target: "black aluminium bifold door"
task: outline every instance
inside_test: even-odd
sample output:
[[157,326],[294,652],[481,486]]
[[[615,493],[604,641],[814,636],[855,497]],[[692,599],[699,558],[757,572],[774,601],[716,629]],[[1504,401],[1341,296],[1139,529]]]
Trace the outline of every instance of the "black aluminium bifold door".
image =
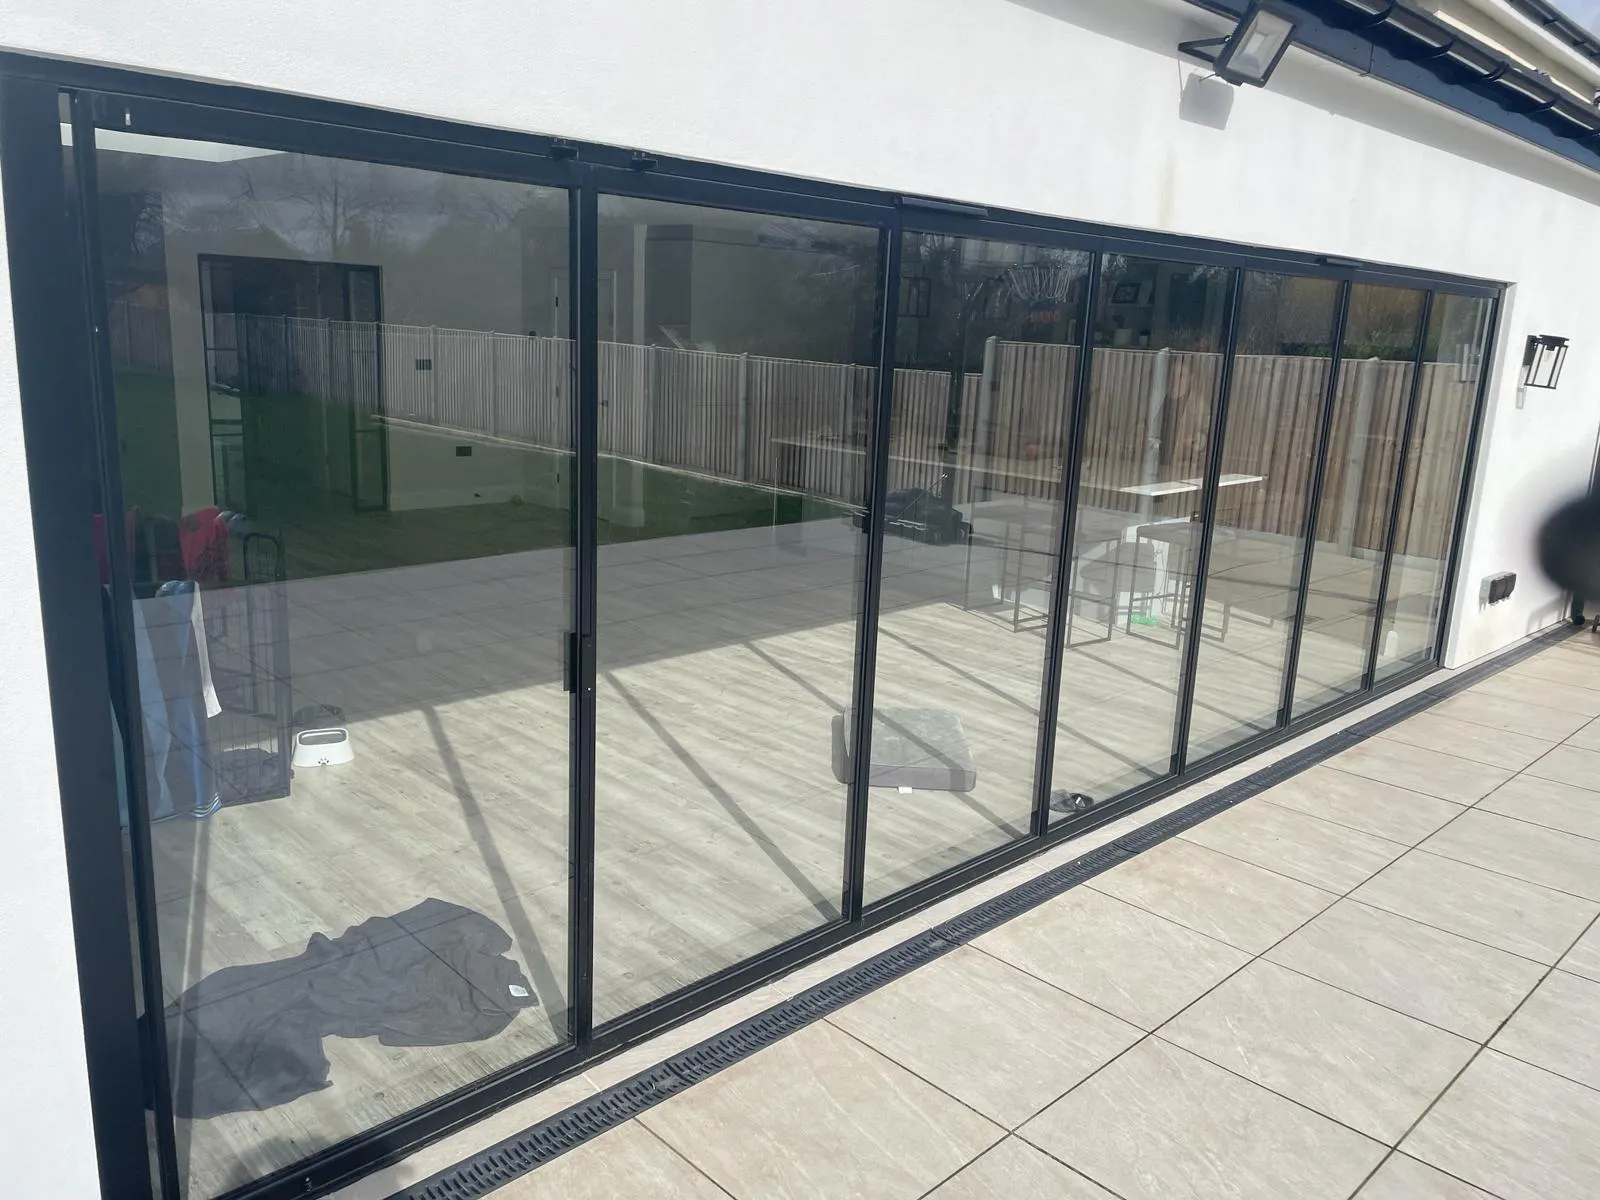
[[[7,186],[7,216],[40,236],[10,239],[15,285],[41,302],[17,316],[30,456],[82,456],[92,495],[36,460],[36,511],[53,683],[83,762],[63,763],[84,980],[123,982],[84,1001],[108,1195],[293,1196],[336,1180],[912,908],[1280,736],[1335,682],[1348,704],[1436,659],[1493,331],[1496,289],[1108,232],[682,164],[435,125],[423,137],[373,114],[317,120],[79,90],[60,114],[54,86],[6,78],[6,179],[62,165],[72,219]],[[258,1009],[296,1011],[293,977],[314,969],[320,994],[354,997],[388,970],[429,980],[403,1011],[321,1010],[275,1027],[292,1068],[241,1077],[233,1037]],[[263,429],[243,509],[217,490],[216,411]],[[250,263],[254,299],[229,305],[221,344],[199,265],[207,254]],[[130,1046],[148,1063],[157,1171],[141,1183],[146,1099],[108,1082],[128,1073]],[[450,987],[494,995],[481,1022],[450,1024]],[[320,267],[372,283],[333,312]],[[94,353],[80,380],[55,359],[68,330]],[[207,370],[217,344],[249,353],[250,372]],[[107,674],[112,715],[68,692]],[[126,873],[133,904],[85,874],[91,851],[102,881]]]
[[[121,753],[119,805],[145,972],[135,1006],[151,1072],[158,1168],[166,1194],[203,1198],[301,1174],[301,1164],[531,1062],[567,1054],[587,1038],[584,816],[589,698],[574,660],[585,624],[579,541],[594,491],[578,401],[581,301],[568,329],[537,328],[527,293],[548,297],[551,275],[571,271],[583,214],[573,169],[520,155],[453,156],[436,148],[262,122],[217,128],[206,114],[77,94],[68,143],[90,319],[98,329],[93,392],[101,485],[92,517],[113,637],[113,738]],[[221,409],[248,433],[248,507],[215,486],[224,475],[211,431]],[[203,262],[232,263],[233,287],[201,289]],[[224,373],[203,360],[220,342],[244,365]]]

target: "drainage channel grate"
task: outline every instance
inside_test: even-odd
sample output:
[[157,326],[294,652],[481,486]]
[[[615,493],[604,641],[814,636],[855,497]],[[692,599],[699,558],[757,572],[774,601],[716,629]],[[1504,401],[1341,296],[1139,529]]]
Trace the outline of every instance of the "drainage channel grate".
[[698,1044],[430,1178],[394,1194],[388,1200],[478,1200],[519,1177],[635,1117],[678,1092],[717,1073],[1122,862],[1278,784],[1573,634],[1567,628],[1529,642],[1491,661],[1465,670],[1183,807],[991,899]]

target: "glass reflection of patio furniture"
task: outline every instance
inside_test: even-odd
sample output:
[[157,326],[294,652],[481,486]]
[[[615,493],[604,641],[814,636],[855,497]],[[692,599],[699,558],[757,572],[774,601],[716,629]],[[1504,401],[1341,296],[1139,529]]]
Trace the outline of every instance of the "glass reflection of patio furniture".
[[[1011,628],[1016,633],[1025,626],[1043,623],[1048,616],[1058,525],[1055,503],[1044,501],[1030,503],[1026,498],[1018,501],[986,501],[972,506],[972,532],[968,535],[964,578],[963,609],[1009,607]],[[973,599],[973,560],[975,547],[994,550],[995,574],[986,592]],[[1001,526],[1000,536],[976,531],[984,524]],[[1029,579],[1029,559],[1042,565]]]
[[[1144,600],[1169,600],[1172,609],[1171,618],[1173,631],[1179,635],[1186,629],[1193,590],[1201,527],[1199,513],[1195,511],[1187,521],[1181,519],[1143,523],[1138,527],[1134,540],[1151,540],[1165,546],[1158,556],[1158,588],[1164,588]],[[1201,492],[1205,485],[1201,477],[1152,482],[1118,488],[1118,492],[1143,497],[1146,514],[1157,498]],[[1225,472],[1217,481],[1218,490],[1265,482],[1263,475]],[[1222,603],[1222,623],[1217,638],[1226,638],[1232,605],[1225,596]],[[1213,549],[1232,538],[1231,531],[1219,526],[1213,539]],[[1132,633],[1131,616],[1128,632]]]
[[[939,545],[967,540],[972,528],[961,509],[955,507],[950,499],[953,473],[944,472],[928,486],[893,489],[886,494],[884,506],[885,532]],[[867,528],[866,514],[863,509],[852,516],[857,529]]]
[[[1126,541],[1116,538],[1101,541],[1100,545],[1078,556],[1075,560],[1067,616],[1066,645],[1070,648],[1110,642],[1120,614],[1126,631],[1131,632],[1136,612],[1148,616],[1151,601],[1158,598],[1159,565],[1154,547],[1143,540]],[[1105,635],[1073,642],[1073,631],[1077,610],[1084,605],[1105,610]]]
[[[1140,525],[1136,536],[1139,543],[1153,543],[1161,546],[1160,590],[1146,597],[1146,601],[1166,601],[1169,607],[1171,630],[1180,636],[1187,629],[1193,598],[1197,559],[1203,527],[1198,520],[1178,521]],[[1233,606],[1229,594],[1225,591],[1220,600],[1221,624],[1215,635],[1216,640],[1226,640]],[[1218,546],[1234,537],[1231,531],[1219,528],[1213,535],[1213,554]],[[1203,614],[1200,633],[1206,636]],[[1128,632],[1134,633],[1130,622]]]

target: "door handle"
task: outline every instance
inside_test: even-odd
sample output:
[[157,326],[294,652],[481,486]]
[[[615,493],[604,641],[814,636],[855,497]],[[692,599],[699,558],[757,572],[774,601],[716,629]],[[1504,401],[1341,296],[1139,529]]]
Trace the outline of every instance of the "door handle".
[[[563,687],[565,691],[576,694],[586,690],[586,681],[592,680],[595,668],[595,640],[593,636],[586,637],[574,631],[566,634],[564,638],[563,673]],[[587,691],[592,695],[593,687],[587,687]]]

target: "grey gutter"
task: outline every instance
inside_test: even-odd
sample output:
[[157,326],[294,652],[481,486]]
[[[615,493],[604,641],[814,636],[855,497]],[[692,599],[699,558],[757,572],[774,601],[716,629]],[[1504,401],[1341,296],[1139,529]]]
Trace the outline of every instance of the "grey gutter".
[[1585,58],[1600,65],[1600,43],[1590,31],[1544,0],[1506,0],[1510,5],[1528,19],[1556,37]]
[[[1486,44],[1399,0],[1279,0],[1279,6],[1300,21],[1295,43],[1364,75],[1378,78],[1496,128],[1593,171],[1600,172],[1600,110],[1577,101],[1541,74],[1526,70]],[[1188,0],[1192,5],[1235,21],[1247,7],[1247,0]],[[1543,0],[1514,0],[1525,5]]]

